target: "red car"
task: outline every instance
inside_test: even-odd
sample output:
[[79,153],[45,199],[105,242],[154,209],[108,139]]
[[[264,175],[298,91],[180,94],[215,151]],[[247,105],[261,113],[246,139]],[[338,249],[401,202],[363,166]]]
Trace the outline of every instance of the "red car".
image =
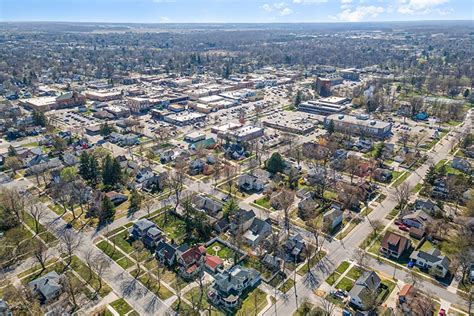
[[393,222],[396,223],[394,224],[398,226],[403,224],[403,221],[401,219],[397,219]]
[[403,224],[400,224],[398,228],[403,231],[407,231],[408,232],[409,231],[409,227],[408,227]]
[[445,316],[446,314],[446,313],[445,309],[440,309],[439,314],[437,315],[441,316]]

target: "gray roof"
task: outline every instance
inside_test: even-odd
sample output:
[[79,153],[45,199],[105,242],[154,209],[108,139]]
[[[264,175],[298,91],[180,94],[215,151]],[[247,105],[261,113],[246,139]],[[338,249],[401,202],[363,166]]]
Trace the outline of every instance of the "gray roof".
[[47,299],[53,298],[57,291],[63,289],[60,283],[60,276],[54,271],[47,274],[32,281],[28,284],[30,288],[34,289],[43,295],[44,298]]
[[431,249],[425,252],[425,251],[418,250],[420,251],[415,251],[411,254],[410,258],[416,260],[420,258],[432,264],[442,265],[447,271],[449,268],[450,262],[448,258],[444,255],[442,255],[439,249],[435,248],[431,248]]
[[381,283],[381,279],[379,277],[376,273],[372,271],[368,271],[363,273],[356,282],[353,288],[350,290],[349,295],[352,298],[358,298],[364,305],[368,302],[372,295],[376,295],[376,292],[379,287]]
[[134,223],[134,228],[137,228],[141,230],[142,231],[149,229],[156,226],[154,223],[147,219],[141,219]]

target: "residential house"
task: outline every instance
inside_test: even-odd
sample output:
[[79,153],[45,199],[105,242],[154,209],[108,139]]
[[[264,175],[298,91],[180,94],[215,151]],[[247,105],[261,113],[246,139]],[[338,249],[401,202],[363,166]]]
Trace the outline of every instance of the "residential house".
[[52,271],[28,283],[28,285],[32,292],[39,296],[41,303],[45,304],[50,302],[54,300],[59,297],[62,292],[61,277],[56,271]]
[[215,228],[216,232],[221,233],[225,232],[230,228],[230,224],[228,220],[224,217],[220,219],[214,224],[214,230]]
[[223,270],[223,263],[222,259],[217,256],[209,255],[206,254],[205,259],[205,266],[207,270],[213,273],[222,272]]
[[244,233],[243,237],[248,244],[252,247],[256,247],[260,242],[270,235],[272,231],[271,220],[269,219],[263,220],[256,218],[254,218],[252,223],[248,230]]
[[329,232],[333,231],[336,227],[342,223],[343,219],[343,211],[342,211],[340,206],[333,204],[330,209],[330,210],[324,213],[323,216],[323,223],[324,227],[326,227],[328,231]]
[[209,299],[214,305],[221,306],[226,309],[233,310],[239,306],[241,301],[240,297],[244,292],[248,292],[251,288],[255,287],[260,280],[260,273],[254,269],[250,268],[246,268],[236,265],[231,270],[220,273],[215,276],[215,281],[210,287],[207,294]]
[[193,197],[193,205],[195,209],[203,211],[207,214],[211,216],[215,217],[222,211],[223,205],[222,203],[207,196],[197,195]]
[[164,237],[164,235],[162,231],[155,226],[152,226],[152,227],[148,229],[142,239],[144,244],[148,247],[151,248],[155,248],[158,244]]
[[262,260],[264,266],[274,272],[280,270],[282,263],[282,259],[276,256],[269,254],[265,254]]
[[392,177],[392,173],[390,170],[381,168],[376,168],[373,173],[373,177],[376,181],[384,183],[389,183],[392,181],[393,175]]
[[436,248],[431,248],[430,250],[426,251],[419,250],[414,252],[410,255],[410,259],[420,268],[429,271],[436,276],[443,278],[449,273],[450,261],[446,256],[441,254],[440,250]]
[[115,191],[111,191],[104,194],[111,200],[111,202],[116,206],[117,206],[123,203],[128,199],[127,195]]
[[205,165],[206,164],[204,160],[198,158],[193,160],[192,160],[189,165],[189,174],[191,175],[195,175],[200,174],[203,172]]
[[314,212],[320,207],[319,201],[314,199],[311,195],[312,194],[309,194],[301,200],[298,204],[298,209],[304,214],[310,215],[315,213]]
[[453,161],[452,161],[451,165],[453,168],[458,170],[464,173],[469,174],[471,171],[471,164],[468,160],[457,157],[454,157]]
[[418,199],[414,202],[414,206],[415,210],[421,210],[426,213],[433,216],[442,211],[438,206],[438,205],[429,199]]
[[245,174],[240,175],[238,179],[238,187],[243,191],[261,191],[264,189],[266,182],[258,177],[249,173],[245,173]]
[[402,288],[398,293],[398,302],[399,304],[403,304],[410,301],[415,295],[416,292],[414,286],[410,284],[405,284]]
[[172,150],[170,149],[165,151],[160,154],[160,161],[163,165],[164,164],[171,162],[176,157],[176,153]]
[[[174,242],[168,243],[166,240],[162,239],[156,246],[155,253],[155,257],[162,263],[168,266],[171,266],[175,264],[176,260],[176,254],[179,247],[179,246],[173,243]],[[184,250],[187,246],[184,246],[183,249]]]
[[355,284],[349,293],[350,303],[359,308],[365,310],[370,304],[374,297],[378,295],[378,291],[381,283],[381,279],[374,271],[368,271],[363,273],[355,283]]
[[151,221],[147,219],[141,219],[137,221],[133,224],[133,225],[129,230],[129,235],[130,237],[138,240],[143,238],[145,237],[148,230],[152,228],[156,228],[156,224]]
[[433,219],[427,213],[422,210],[417,210],[413,212],[402,217],[402,220],[403,224],[409,227],[413,227],[420,228],[424,227]]
[[309,169],[306,177],[306,181],[311,185],[313,185],[321,183],[327,179],[328,173],[327,169],[321,166],[318,166],[313,168]]
[[380,252],[388,257],[392,257],[397,259],[406,251],[411,247],[411,241],[407,238],[398,234],[393,232],[387,231],[381,243]]
[[190,279],[196,276],[203,268],[204,263],[205,259],[205,254],[206,250],[204,246],[201,245],[199,246],[196,245],[189,248],[184,251],[180,251],[179,247],[176,254],[176,260],[179,266],[179,271],[181,276],[185,278]]
[[252,224],[255,218],[255,213],[251,210],[248,211],[246,210],[241,209],[235,214],[234,219],[230,224],[230,228],[231,232],[235,235],[239,233],[242,234],[248,230]]
[[0,315],[5,316],[13,316],[13,313],[10,308],[6,301],[5,301],[2,299],[0,299]]
[[285,260],[289,262],[298,262],[303,261],[304,257],[304,250],[306,246],[306,245],[303,238],[300,234],[297,234],[292,236],[287,239],[284,246],[285,250]]

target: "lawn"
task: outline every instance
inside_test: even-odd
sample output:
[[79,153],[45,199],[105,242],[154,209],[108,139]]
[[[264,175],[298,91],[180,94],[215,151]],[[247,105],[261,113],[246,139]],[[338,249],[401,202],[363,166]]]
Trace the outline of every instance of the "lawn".
[[338,272],[333,272],[332,274],[328,276],[328,278],[324,281],[327,283],[332,286],[339,278],[340,276],[341,278],[341,274],[337,273]]
[[398,178],[392,185],[393,187],[397,187],[403,183],[411,174],[411,173],[406,171],[403,175]]
[[265,196],[259,199],[255,200],[255,204],[264,208],[269,209],[271,208],[270,199],[268,196]]
[[128,313],[132,310],[132,307],[122,298],[121,298],[109,304],[112,306],[115,311],[117,311],[120,316],[126,315]]
[[419,182],[421,183],[418,183],[412,188],[411,193],[415,193],[419,192],[422,188],[423,187],[423,183]]
[[[315,255],[310,259],[310,263],[309,264],[311,268],[319,262],[326,254],[324,251],[322,251]],[[297,272],[300,275],[305,275],[308,271],[308,265],[306,261],[304,264]]]
[[108,256],[115,261],[117,261],[123,257],[124,257],[124,255],[120,250],[116,249],[114,251],[114,248],[111,244],[104,240],[95,245],[101,250]]
[[[93,288],[96,290],[99,288],[99,278],[97,274],[93,271],[89,274],[89,269],[86,264],[81,261],[77,256],[73,256],[70,267]],[[99,292],[100,297],[104,297],[111,292],[111,288],[106,284],[104,280],[102,280],[102,286]]]
[[359,267],[355,266],[353,267],[352,267],[346,275],[346,277],[351,278],[349,279],[357,280],[362,274],[363,273],[363,269]]
[[379,292],[378,299],[380,303],[381,303],[385,301],[396,286],[397,285],[393,282],[388,280],[382,280],[381,289],[380,294]]
[[[199,303],[199,298],[201,298],[200,303],[200,310],[205,310],[207,311],[209,308],[209,303],[207,299],[208,285],[204,285],[202,293],[200,293],[200,291],[199,286],[194,287],[185,294],[184,296],[189,302],[193,303],[197,306]],[[217,310],[213,309],[211,312],[212,316],[224,315],[225,314]],[[210,314],[206,312],[206,314],[206,315]]]
[[129,234],[127,230],[124,230],[124,231],[109,239],[118,246],[121,250],[127,254],[128,254],[132,253],[134,249],[129,241]]
[[245,316],[253,314],[258,314],[267,304],[267,299],[266,301],[267,294],[263,291],[258,288],[252,291],[242,303],[241,308],[237,311],[236,315],[241,316]]
[[116,261],[123,269],[127,269],[135,264],[133,261],[128,258],[124,256],[120,259]]
[[292,288],[293,288],[294,284],[295,284],[293,279],[291,278],[289,278],[279,289],[281,292],[286,293]]
[[326,190],[326,192],[325,190],[323,196],[325,199],[332,200],[336,200],[338,195],[336,192]]
[[[206,252],[211,255],[215,255],[222,259],[223,260],[233,259],[235,255],[235,251],[223,244],[218,241],[216,241],[207,247],[207,251]],[[213,247],[219,247],[220,249],[216,252]]]
[[143,273],[138,279],[145,287],[159,297],[160,299],[165,300],[171,297],[173,294],[169,289],[162,284],[158,286],[158,280],[154,277],[147,273]]
[[347,261],[343,261],[338,267],[336,270],[337,273],[342,274],[345,272],[350,265]]
[[[345,238],[360,222],[360,220],[354,219],[349,223],[349,226],[339,233],[335,238],[340,240]],[[369,213],[370,215],[370,212]]]
[[174,240],[178,245],[182,242],[184,238],[186,226],[184,221],[173,214],[168,212],[169,214],[163,213],[155,217],[151,220],[157,224],[160,229],[164,231],[169,238]]
[[355,281],[352,280],[348,278],[344,277],[336,286],[337,289],[345,290],[345,291],[349,292],[352,288],[354,285]]

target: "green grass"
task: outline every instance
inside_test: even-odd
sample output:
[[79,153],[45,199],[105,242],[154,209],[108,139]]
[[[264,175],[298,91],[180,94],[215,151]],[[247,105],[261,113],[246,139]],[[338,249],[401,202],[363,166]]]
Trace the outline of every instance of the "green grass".
[[285,283],[280,286],[279,290],[284,293],[287,293],[292,287],[293,289],[294,284],[295,284],[293,279],[291,278],[289,278]]
[[[201,311],[205,310],[207,312],[204,314],[209,315],[208,310],[210,306],[210,305],[207,299],[208,285],[205,285],[201,294],[199,286],[194,287],[185,294],[184,297],[189,301],[195,304],[196,305],[200,303],[200,309]],[[223,313],[217,310],[213,309],[211,312],[211,316],[215,316],[224,315]],[[199,301],[200,297],[201,299],[199,303]]]
[[420,191],[422,189],[423,185],[423,183],[419,182],[421,183],[418,183],[413,187],[411,191],[412,193],[416,193]]
[[[97,274],[92,270],[89,279],[89,269],[86,264],[81,261],[77,256],[73,256],[70,267],[93,288],[96,290],[99,288],[99,278]],[[111,288],[106,284],[104,280],[102,280],[102,287],[99,292],[100,297],[104,297],[111,292]]]
[[186,227],[185,222],[179,218],[175,215],[170,213],[168,214],[163,213],[155,217],[151,220],[156,223],[159,228],[165,232],[170,239],[174,239],[175,243],[179,244],[183,241],[186,231],[185,232]]
[[255,204],[256,204],[264,208],[269,209],[271,208],[270,199],[268,196],[265,196],[259,199],[255,200]]
[[378,298],[380,302],[381,303],[387,299],[396,286],[396,283],[393,282],[388,280],[383,280],[382,283],[381,287],[382,289],[378,297]]
[[120,316],[125,315],[129,312],[132,311],[132,307],[122,298],[121,298],[109,304],[113,307],[113,309],[119,313]]
[[[266,301],[267,294],[263,291],[258,288],[257,288],[252,291],[242,303],[242,304],[241,308],[237,311],[236,315],[241,316],[245,316],[253,314],[258,314],[267,304],[267,299]],[[255,301],[257,304],[257,306],[255,306]]]
[[128,258],[126,257],[122,257],[122,258],[116,261],[123,269],[127,269],[135,264],[134,263],[134,262]]
[[[310,268],[311,268],[319,262],[326,254],[324,251],[322,251],[315,255],[310,259]],[[300,275],[305,275],[308,271],[308,266],[306,261],[304,264],[297,272]]]
[[336,200],[338,195],[336,192],[326,190],[323,195],[324,198],[327,199],[332,200]]
[[392,185],[393,187],[397,187],[403,183],[411,174],[410,172],[406,171],[403,175],[398,178]]
[[332,286],[338,279],[338,278],[342,275],[336,272],[333,272],[332,274],[328,276],[328,278],[324,281],[327,283]]
[[110,240],[118,246],[121,250],[127,254],[128,254],[132,253],[134,249],[129,241],[129,235],[127,230],[124,230],[124,231],[111,238]]
[[[223,244],[217,241],[216,241],[207,247],[207,254],[214,255],[216,255],[223,260],[233,259],[235,254],[235,251]],[[216,246],[220,248],[220,250],[216,252],[212,248]]]
[[120,252],[119,249],[115,249],[115,252],[113,248],[113,247],[114,246],[109,243],[106,241],[104,240],[95,245],[101,250],[108,256],[115,261],[116,261],[124,257],[123,253]]
[[362,274],[363,273],[363,269],[359,267],[355,266],[353,267],[352,267],[346,275],[346,277],[351,278],[349,279],[357,280]]
[[343,261],[338,267],[335,271],[340,274],[343,274],[347,269],[350,265],[349,262],[345,261]]
[[171,291],[162,284],[158,286],[158,281],[155,277],[151,276],[147,273],[143,273],[138,279],[145,287],[159,297],[160,299],[165,300],[171,297],[173,294]]
[[345,277],[344,278],[340,280],[340,281],[336,286],[337,290],[338,289],[344,290],[348,292],[351,290],[354,285],[354,281],[349,279]]

